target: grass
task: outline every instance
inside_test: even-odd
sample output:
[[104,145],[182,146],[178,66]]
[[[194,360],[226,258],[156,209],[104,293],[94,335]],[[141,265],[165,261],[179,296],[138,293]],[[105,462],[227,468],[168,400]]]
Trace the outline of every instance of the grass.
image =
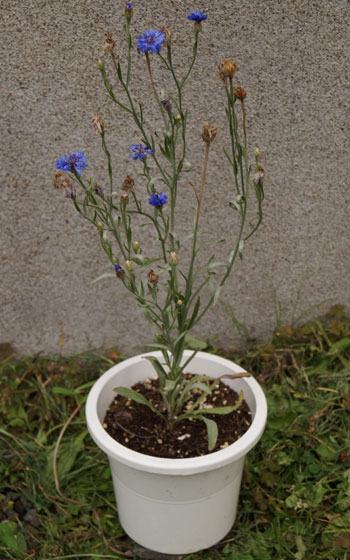
[[[245,468],[237,520],[230,534],[214,549],[187,556],[185,560],[285,560],[350,559],[350,319],[341,306],[335,306],[326,314],[298,327],[280,326],[268,344],[252,346],[243,354],[208,348],[234,360],[256,375],[266,391],[269,407],[268,424],[262,440],[249,455]],[[119,525],[109,468],[105,455],[95,446],[86,430],[83,404],[92,382],[106,369],[122,358],[114,348],[104,355],[84,353],[68,358],[33,356],[15,362],[9,356],[0,366],[0,559],[111,559],[136,558],[137,550]]]

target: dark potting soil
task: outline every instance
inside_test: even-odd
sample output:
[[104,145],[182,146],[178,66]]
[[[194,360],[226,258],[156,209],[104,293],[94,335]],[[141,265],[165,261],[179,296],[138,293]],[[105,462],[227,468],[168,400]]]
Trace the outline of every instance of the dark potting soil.
[[[176,423],[170,432],[165,422],[147,406],[135,402],[118,394],[109,407],[106,413],[103,426],[110,436],[123,445],[135,451],[152,456],[167,458],[189,458],[208,454],[224,448],[238,440],[250,427],[252,420],[251,413],[245,399],[236,410],[229,414],[222,415],[216,414],[206,415],[217,423],[219,433],[216,445],[212,451],[208,451],[208,440],[206,426],[203,421],[196,419],[187,419]],[[207,408],[235,405],[239,397],[238,394],[219,380],[213,392],[207,396],[203,404]],[[157,390],[158,379],[147,379],[143,382],[134,385],[133,389],[144,395],[158,410],[163,411],[164,405],[160,394]],[[200,395],[196,394],[194,400]]]

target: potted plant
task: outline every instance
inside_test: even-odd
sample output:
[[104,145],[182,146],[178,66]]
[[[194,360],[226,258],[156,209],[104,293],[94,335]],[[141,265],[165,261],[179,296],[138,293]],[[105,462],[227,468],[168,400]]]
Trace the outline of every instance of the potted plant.
[[[202,26],[207,16],[198,10],[187,17],[194,22],[193,54],[188,68],[181,72],[174,67],[172,55],[172,35],[169,29],[149,30],[138,36],[137,47],[145,62],[156,105],[160,114],[160,127],[153,129],[146,121],[142,103],[136,103],[132,90],[133,40],[131,27],[133,12],[131,2],[125,5],[125,32],[128,54],[125,64],[118,63],[114,50],[116,44],[110,32],[105,37],[104,52],[109,56],[120,87],[117,95],[108,77],[104,62],[97,62],[108,94],[117,107],[128,114],[140,131],[140,138],[130,146],[130,158],[142,168],[143,192],[139,192],[132,177],[126,176],[120,192],[114,190],[112,158],[108,148],[104,122],[99,114],[92,119],[94,129],[100,136],[107,163],[109,183],[107,190],[91,179],[83,180],[82,175],[87,166],[87,157],[80,150],[61,157],[56,163],[55,187],[61,188],[80,214],[97,228],[101,244],[111,263],[118,279],[133,296],[156,332],[153,351],[126,360],[107,371],[92,387],[86,406],[87,424],[93,439],[109,456],[121,524],[129,535],[141,545],[159,552],[178,554],[191,552],[214,545],[228,532],[234,521],[245,455],[261,437],[266,421],[267,408],[263,391],[252,376],[228,360],[206,353],[186,350],[186,342],[190,332],[217,301],[237,258],[242,256],[244,244],[258,228],[262,220],[263,170],[259,162],[260,151],[255,149],[255,170],[249,164],[246,125],[245,89],[235,83],[236,64],[230,59],[223,60],[218,66],[218,75],[221,80],[229,134],[229,146],[224,152],[232,173],[232,189],[226,206],[236,219],[238,232],[225,262],[216,262],[213,255],[207,256],[201,243],[199,226],[202,201],[211,146],[217,135],[216,126],[205,123],[201,135],[203,146],[203,167],[198,188],[188,180],[193,191],[195,210],[192,235],[184,240],[177,226],[176,211],[181,201],[179,190],[183,177],[192,170],[187,158],[187,126],[190,114],[185,107],[183,93],[196,60]],[[133,225],[136,219],[141,220],[159,243],[159,255],[147,254],[142,242],[134,238]],[[169,92],[159,92],[152,71],[154,57],[162,70],[170,74]],[[256,214],[255,221],[247,218],[253,209]]]

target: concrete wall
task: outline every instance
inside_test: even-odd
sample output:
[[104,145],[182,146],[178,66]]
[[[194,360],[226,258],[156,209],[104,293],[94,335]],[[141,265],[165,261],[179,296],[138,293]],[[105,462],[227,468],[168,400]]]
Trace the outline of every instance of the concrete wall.
[[[275,323],[270,277],[277,289],[279,300],[291,310],[304,274],[311,271],[299,304],[302,310],[329,297],[333,302],[349,304],[350,287],[349,276],[349,13],[347,0],[203,0],[199,3],[184,1],[134,1],[134,35],[165,24],[173,30],[175,60],[180,73],[191,54],[192,24],[185,19],[189,12],[199,8],[209,15],[203,27],[197,64],[186,94],[186,103],[190,110],[192,181],[198,184],[204,151],[199,134],[205,122],[214,122],[219,128],[211,158],[201,226],[219,236],[230,232],[232,215],[226,207],[232,193],[229,173],[222,156],[221,146],[225,138],[222,85],[216,75],[217,64],[222,58],[233,57],[238,66],[237,79],[248,91],[247,106],[251,153],[259,145],[266,174],[265,183],[266,198],[264,224],[251,240],[222,296],[257,338],[267,338]],[[117,278],[90,285],[93,279],[112,268],[100,247],[96,231],[77,215],[71,203],[51,187],[55,161],[63,154],[81,149],[89,156],[89,175],[95,174],[100,184],[106,184],[105,163],[98,136],[92,130],[90,119],[100,112],[107,124],[118,190],[127,171],[136,178],[141,166],[128,159],[128,145],[140,142],[134,125],[108,100],[95,62],[102,56],[101,46],[106,30],[114,34],[120,59],[126,55],[122,45],[123,3],[113,0],[1,0],[1,154],[0,220],[1,286],[0,342],[10,342],[19,354],[58,351],[60,336],[64,333],[64,352],[116,345],[127,355],[140,350],[142,343],[151,340],[147,324]],[[220,304],[202,323],[196,334],[202,338],[219,333],[219,343],[228,346],[234,344],[230,318]],[[142,95],[149,122],[156,110],[147,76],[144,56],[135,54],[135,72],[132,84],[134,93]],[[182,187],[183,209],[177,223],[181,234],[190,227],[194,205],[192,190],[184,180]],[[156,83],[167,85],[154,57]],[[144,189],[141,178],[136,179],[139,194]],[[143,230],[139,230],[140,242],[148,243]]]

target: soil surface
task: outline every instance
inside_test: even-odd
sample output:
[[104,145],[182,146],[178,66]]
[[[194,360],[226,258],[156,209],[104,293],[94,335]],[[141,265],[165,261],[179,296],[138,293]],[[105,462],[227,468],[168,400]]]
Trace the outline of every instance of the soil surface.
[[[196,419],[186,419],[175,424],[173,430],[168,429],[165,422],[147,406],[135,402],[118,394],[109,407],[106,413],[103,426],[111,437],[128,448],[141,453],[153,456],[167,458],[189,458],[208,454],[224,448],[238,440],[250,427],[252,420],[251,413],[247,404],[244,400],[238,408],[229,414],[210,414],[206,416],[217,423],[219,433],[216,445],[212,451],[208,451],[208,440],[206,426],[203,421]],[[235,405],[240,395],[219,380],[216,387],[212,393],[208,395],[203,403],[204,408],[210,408]],[[158,384],[158,379],[146,379],[143,383],[139,383],[133,386],[133,389],[144,395],[160,411],[164,411],[164,405],[160,394],[157,390]],[[194,401],[201,393],[193,395]],[[185,374],[190,378],[190,374]]]

